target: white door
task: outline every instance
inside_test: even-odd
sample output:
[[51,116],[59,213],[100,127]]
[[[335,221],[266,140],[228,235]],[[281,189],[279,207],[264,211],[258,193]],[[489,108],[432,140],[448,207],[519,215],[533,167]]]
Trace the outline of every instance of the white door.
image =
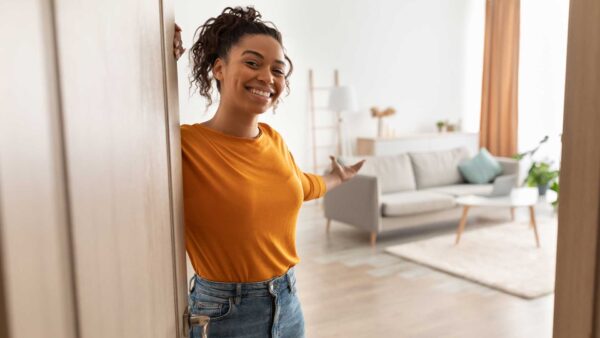
[[28,0],[3,2],[0,12],[3,45],[18,46],[1,51],[2,103],[0,170],[0,242],[1,258],[0,336],[20,337],[182,337],[182,317],[186,304],[185,257],[182,232],[179,132],[175,65],[169,49],[173,32],[172,4],[168,2],[129,1]]

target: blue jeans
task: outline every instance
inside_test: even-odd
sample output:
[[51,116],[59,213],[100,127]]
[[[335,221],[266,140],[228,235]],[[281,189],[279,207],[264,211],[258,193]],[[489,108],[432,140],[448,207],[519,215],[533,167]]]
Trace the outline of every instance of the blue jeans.
[[[272,337],[299,338],[304,337],[304,319],[300,302],[296,294],[296,283],[294,266],[284,274],[266,281],[247,283],[228,283],[209,281],[195,274],[190,281],[191,286],[189,298],[190,310],[191,315],[202,315],[210,317],[208,328],[208,337],[265,338]],[[201,338],[202,327],[193,327],[191,338]]]

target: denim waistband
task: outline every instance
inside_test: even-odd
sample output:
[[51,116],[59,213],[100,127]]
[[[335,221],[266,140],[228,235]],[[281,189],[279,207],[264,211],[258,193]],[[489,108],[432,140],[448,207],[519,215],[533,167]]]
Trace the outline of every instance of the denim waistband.
[[268,280],[256,282],[244,282],[240,283],[232,282],[219,282],[207,280],[196,274],[190,279],[190,294],[194,291],[197,286],[203,289],[208,289],[217,296],[227,297],[247,295],[254,295],[259,296],[269,294],[275,295],[281,291],[281,290],[288,289],[294,294],[296,290],[296,286],[295,267],[290,267],[286,273]]

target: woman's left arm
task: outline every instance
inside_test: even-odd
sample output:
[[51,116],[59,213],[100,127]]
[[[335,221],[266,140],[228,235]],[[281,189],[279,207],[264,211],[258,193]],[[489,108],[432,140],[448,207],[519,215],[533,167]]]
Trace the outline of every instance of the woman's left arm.
[[343,166],[339,164],[334,156],[330,156],[332,163],[332,169],[330,173],[322,176],[326,186],[326,191],[330,191],[332,189],[353,178],[359,171],[363,164],[364,164],[365,160],[362,160],[350,166]]

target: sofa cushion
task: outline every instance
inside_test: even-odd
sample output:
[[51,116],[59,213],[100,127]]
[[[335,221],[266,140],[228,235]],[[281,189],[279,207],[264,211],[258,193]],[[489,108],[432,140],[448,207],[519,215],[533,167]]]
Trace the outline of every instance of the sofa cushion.
[[430,152],[413,153],[409,153],[413,166],[416,183],[418,189],[463,183],[463,178],[458,168],[458,164],[469,157],[467,148],[456,148],[450,150]]
[[449,195],[426,191],[408,191],[404,192],[394,193],[382,195],[380,198],[382,206],[382,216],[399,216],[422,213],[452,208],[456,205],[454,197]]
[[452,185],[428,188],[423,191],[427,191],[447,194],[456,197],[475,194],[488,194],[492,192],[493,188],[493,184],[459,184],[455,185]]
[[502,173],[502,167],[498,161],[488,152],[486,148],[481,148],[478,154],[472,158],[461,162],[458,167],[462,175],[468,182],[476,184],[484,184],[489,182]]
[[363,175],[378,177],[378,183],[382,194],[386,193],[406,191],[412,191],[416,190],[416,183],[410,159],[407,154],[400,154],[389,156],[376,156],[359,158],[355,157],[346,157],[340,158],[340,162],[347,166],[355,163],[362,159],[367,159],[359,173]]

